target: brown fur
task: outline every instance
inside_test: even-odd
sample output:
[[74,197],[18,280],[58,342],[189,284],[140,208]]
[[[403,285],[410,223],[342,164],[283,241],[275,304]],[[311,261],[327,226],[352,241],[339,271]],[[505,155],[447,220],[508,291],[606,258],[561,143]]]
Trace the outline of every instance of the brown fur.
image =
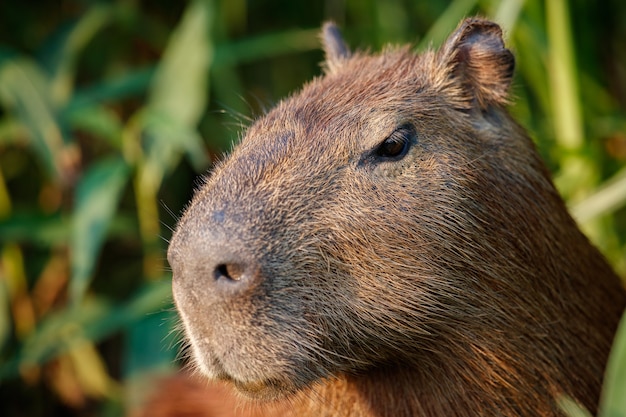
[[[327,73],[281,103],[249,128],[243,141],[206,181],[182,216],[167,253],[174,273],[173,292],[199,370],[209,378],[225,381],[253,400],[241,406],[244,413],[262,410],[268,415],[319,416],[561,416],[555,399],[566,394],[595,412],[612,337],[626,299],[618,277],[572,221],[529,137],[510,117],[504,107],[513,72],[513,55],[504,47],[498,25],[477,18],[464,21],[439,51],[415,55],[407,48],[388,49],[377,55],[349,52],[332,24],[324,29]],[[383,141],[400,133],[412,141],[405,156],[393,159],[375,153]]]

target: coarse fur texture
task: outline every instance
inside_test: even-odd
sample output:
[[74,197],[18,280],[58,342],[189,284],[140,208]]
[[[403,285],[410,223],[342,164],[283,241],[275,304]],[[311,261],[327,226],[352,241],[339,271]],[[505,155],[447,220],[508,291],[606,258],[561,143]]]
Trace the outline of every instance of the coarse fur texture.
[[415,54],[407,47],[389,48],[377,55],[349,51],[333,24],[325,24],[322,37],[326,52],[325,75],[312,81],[254,123],[229,157],[215,168],[184,213],[171,240],[168,256],[174,274],[173,293],[198,369],[210,379],[227,382],[252,400],[241,406],[241,415],[346,416],[561,416],[556,399],[565,394],[596,412],[605,363],[626,298],[618,277],[573,222],[531,140],[505,110],[515,58],[504,45],[499,26],[475,17],[464,21],[439,50]]

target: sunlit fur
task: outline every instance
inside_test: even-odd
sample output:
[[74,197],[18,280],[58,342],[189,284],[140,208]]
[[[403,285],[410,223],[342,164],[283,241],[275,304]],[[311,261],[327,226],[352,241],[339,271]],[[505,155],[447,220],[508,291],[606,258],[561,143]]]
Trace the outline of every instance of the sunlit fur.
[[[167,253],[174,273],[173,292],[198,367],[207,377],[231,382],[252,401],[241,406],[241,412],[302,416],[560,416],[555,400],[566,394],[593,411],[597,406],[604,366],[625,298],[617,276],[572,221],[530,139],[504,110],[513,74],[513,56],[504,46],[497,25],[477,18],[463,22],[440,50],[414,54],[408,47],[389,48],[375,55],[347,51],[334,26],[327,24],[323,37],[327,50],[326,72],[252,124],[243,140],[206,180],[179,222]],[[414,125],[417,135],[404,159],[382,162],[370,155],[397,127],[407,123]],[[245,265],[255,269],[249,284],[226,287],[215,280],[214,271],[217,263]]]

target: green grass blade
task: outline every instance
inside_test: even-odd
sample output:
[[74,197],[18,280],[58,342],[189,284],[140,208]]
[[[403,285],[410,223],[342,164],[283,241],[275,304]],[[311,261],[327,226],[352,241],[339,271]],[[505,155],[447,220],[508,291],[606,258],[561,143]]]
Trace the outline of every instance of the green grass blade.
[[187,8],[179,25],[173,33],[167,46],[152,83],[148,106],[156,112],[169,115],[183,125],[188,126],[196,126],[205,108],[207,93],[208,73],[213,54],[213,48],[210,36],[213,17],[212,2],[208,0],[194,0]]
[[19,143],[21,137],[26,137],[28,134],[27,128],[15,118],[9,116],[4,118],[0,120],[0,146],[4,146]]
[[4,60],[0,72],[0,103],[6,108],[12,110],[17,119],[27,128],[33,149],[38,155],[50,176],[57,179],[63,176],[63,167],[64,139],[61,127],[58,122],[49,89],[49,80],[40,68],[30,59],[18,57],[18,58]]
[[166,170],[174,168],[181,153],[186,152],[188,155],[192,164],[197,171],[205,169],[208,163],[201,137],[195,129],[182,124],[176,119],[169,114],[161,114],[148,110],[144,115],[146,138],[144,142],[146,159],[146,163],[154,170],[159,172],[159,177],[162,177],[162,173]]
[[21,210],[18,212],[13,212],[10,217],[0,221],[0,242],[6,243],[19,242],[27,242],[41,246],[54,246],[66,243],[69,237],[69,221],[65,218],[57,214],[47,215],[37,212],[32,212]]
[[109,101],[113,102],[118,101],[145,93],[152,81],[155,71],[155,67],[147,67],[149,68],[137,69],[111,79],[102,80],[82,89],[77,89],[68,104],[65,111],[70,112],[89,106]]
[[623,316],[618,328],[608,362],[606,370],[602,394],[599,408],[600,412],[599,417],[622,417],[626,416],[626,321],[625,316]]
[[50,76],[50,87],[51,95],[57,104],[65,103],[72,96],[76,62],[80,53],[94,36],[99,31],[111,20],[113,7],[103,3],[98,3],[92,7],[70,26],[64,26],[44,45],[43,52],[44,56],[43,64]]
[[546,22],[549,41],[549,75],[555,134],[558,143],[565,149],[571,150],[580,148],[584,141],[584,133],[581,106],[578,90],[578,78],[574,53],[573,39],[570,26],[569,13],[566,0],[551,0],[546,2]]
[[[523,77],[529,88],[529,92],[535,99],[533,111],[541,114],[548,114],[551,110],[551,103],[549,91],[549,86],[546,75],[546,63],[544,58],[547,54],[548,47],[546,41],[545,36],[539,23],[532,20],[528,16],[524,19],[520,19],[514,32],[509,34],[516,53],[516,68],[519,76]],[[517,94],[518,86],[514,86],[513,94]],[[524,105],[530,105],[527,101]],[[523,103],[515,103],[519,105]]]
[[111,221],[115,213],[122,191],[130,176],[130,170],[127,164],[119,157],[103,160],[93,165],[84,175],[77,187],[70,245],[71,251],[71,264],[70,299],[77,304],[83,297],[88,287],[100,249],[104,241]]
[[[57,213],[51,214],[45,214],[38,211],[20,210],[12,212],[11,216],[5,219],[0,220],[0,243],[9,243],[22,242],[41,247],[54,247],[65,244],[69,241],[72,227],[70,218]],[[135,219],[127,215],[118,215],[110,222],[110,231],[109,235],[122,238],[127,238],[136,236],[137,232],[137,225]]]
[[[7,276],[4,275],[7,273],[0,269],[0,354],[4,351],[5,346],[9,340],[12,326],[11,319],[11,296],[8,282],[9,280]],[[5,264],[5,248],[0,248],[0,260]],[[6,267],[2,268],[6,270]]]
[[423,49],[428,46],[439,47],[450,33],[459,23],[461,19],[469,15],[473,8],[477,5],[478,1],[476,0],[453,0],[450,4],[437,20],[430,28],[427,33],[419,44],[419,49]]
[[25,340],[18,353],[14,355],[7,361],[0,364],[0,381],[15,377],[22,370],[26,369],[30,366],[40,365],[86,340],[96,342],[109,335],[143,319],[146,315],[171,308],[171,282],[169,277],[164,277],[156,282],[146,285],[125,304],[114,305],[98,298],[86,298],[84,302],[79,305],[71,306],[48,315],[33,333]]
[[598,189],[581,201],[572,206],[570,210],[573,216],[578,222],[583,223],[605,214],[614,212],[622,207],[626,204],[626,169],[624,168],[611,178],[605,181]]
[[504,0],[500,2],[494,15],[494,20],[501,25],[505,33],[505,34],[513,30],[517,21],[523,6],[526,0]]
[[231,66],[248,63],[269,57],[291,53],[313,50],[317,50],[320,48],[319,39],[319,28],[309,29],[287,30],[276,33],[264,34],[249,38],[216,46],[214,63],[215,67]]
[[91,325],[105,317],[111,311],[111,306],[101,300],[94,299],[81,304],[80,308],[67,308],[49,315],[45,319],[28,337],[20,347],[18,353],[13,355],[8,361],[0,364],[0,381],[17,376],[19,371],[43,364],[60,353],[72,347],[72,343],[78,340],[82,341]]
[[561,409],[565,414],[566,416],[571,417],[592,417],[591,413],[583,407],[570,398],[565,396],[558,399],[558,404]]
[[70,113],[66,114],[66,120],[71,127],[88,133],[96,137],[103,139],[110,145],[119,150],[122,146],[122,134],[123,128],[122,123],[118,115],[110,109],[101,105],[94,105],[77,108]]

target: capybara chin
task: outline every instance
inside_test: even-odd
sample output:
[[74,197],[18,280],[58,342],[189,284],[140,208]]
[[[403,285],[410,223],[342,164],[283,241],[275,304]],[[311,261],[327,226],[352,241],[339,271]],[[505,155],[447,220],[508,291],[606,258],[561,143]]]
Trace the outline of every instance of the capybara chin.
[[626,298],[617,276],[572,220],[530,138],[505,110],[514,70],[514,56],[504,45],[498,25],[475,17],[464,21],[439,50],[415,54],[408,47],[388,48],[378,54],[353,52],[344,44],[335,25],[326,23],[321,34],[326,54],[325,73],[282,102],[249,127],[243,140],[206,180],[182,216],[170,243],[168,256],[173,272],[173,294],[199,370],[210,379],[224,381],[255,401],[242,405],[242,410],[266,406],[267,414],[302,416],[562,416],[557,401],[565,395],[596,412],[606,360]]

